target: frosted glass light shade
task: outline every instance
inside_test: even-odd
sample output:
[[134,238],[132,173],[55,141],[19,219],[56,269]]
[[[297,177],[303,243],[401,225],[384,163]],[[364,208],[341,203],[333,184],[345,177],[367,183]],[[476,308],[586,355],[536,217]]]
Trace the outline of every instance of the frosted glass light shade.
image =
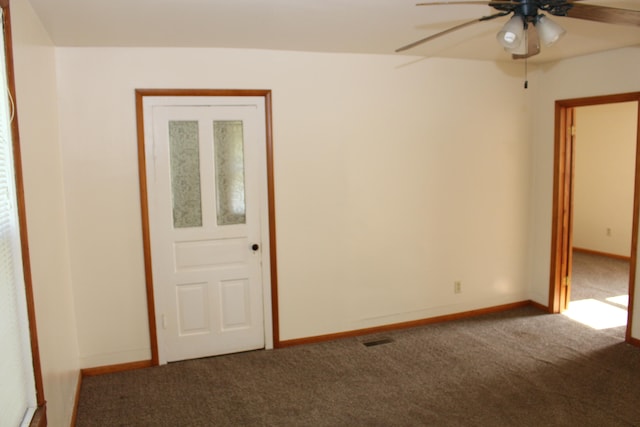
[[562,37],[566,32],[566,30],[556,23],[544,15],[540,15],[536,22],[536,27],[541,40],[546,46],[550,46]]
[[503,27],[497,35],[497,39],[502,46],[506,49],[515,49],[521,44],[524,32],[524,22],[521,16],[515,14]]
[[528,52],[528,44],[524,39],[519,45],[514,48],[510,49],[506,48],[505,49],[508,53],[518,55],[526,55]]

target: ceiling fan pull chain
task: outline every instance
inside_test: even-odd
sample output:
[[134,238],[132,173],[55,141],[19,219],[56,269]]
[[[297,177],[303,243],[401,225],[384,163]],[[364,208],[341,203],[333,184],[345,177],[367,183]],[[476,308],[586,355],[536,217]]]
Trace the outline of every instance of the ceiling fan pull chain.
[[528,73],[529,41],[529,37],[528,24],[525,20],[524,27],[524,39],[521,43],[525,43],[526,48],[526,52],[524,58],[524,75],[525,79],[524,84],[525,91],[528,87]]

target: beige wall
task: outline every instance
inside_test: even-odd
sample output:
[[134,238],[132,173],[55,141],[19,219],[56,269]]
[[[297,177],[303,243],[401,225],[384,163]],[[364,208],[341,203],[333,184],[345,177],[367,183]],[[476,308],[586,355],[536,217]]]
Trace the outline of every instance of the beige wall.
[[[533,170],[531,196],[531,252],[529,256],[531,263],[531,274],[530,295],[532,299],[546,305],[548,300],[549,282],[551,222],[553,182],[554,102],[560,100],[638,91],[638,77],[640,73],[640,46],[569,59],[543,68],[536,77],[540,82],[540,87],[535,93],[535,98],[532,105],[533,135],[531,157]],[[636,292],[632,337],[640,338],[640,298],[640,292]]]
[[635,170],[636,139],[638,116],[638,102],[633,102],[620,103],[580,107],[575,109],[576,121],[576,147],[574,193],[573,235],[575,247],[629,257],[631,248]]
[[79,371],[79,352],[77,339],[74,300],[71,285],[62,175],[62,166],[58,130],[55,50],[28,2],[24,0],[11,0],[11,8],[19,127],[21,142],[30,254],[42,371],[50,426],[68,426],[71,417]]
[[[276,207],[281,338],[285,340],[344,331],[498,305],[527,299],[526,257],[529,197],[528,93],[523,91],[518,65],[498,67],[486,62],[383,56],[213,49],[153,49],[57,48],[61,129],[72,270],[82,366],[95,366],[149,358],[138,182],[134,88],[253,88],[273,90]],[[454,295],[452,282],[462,280],[463,293]]]

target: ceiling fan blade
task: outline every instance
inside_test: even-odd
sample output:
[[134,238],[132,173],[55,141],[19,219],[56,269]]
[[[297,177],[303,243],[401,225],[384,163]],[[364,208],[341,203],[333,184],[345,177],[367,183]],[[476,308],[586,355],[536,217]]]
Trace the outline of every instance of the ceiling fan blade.
[[526,37],[526,43],[527,49],[525,54],[512,54],[512,59],[525,59],[536,55],[540,53],[540,42],[538,32],[533,24],[529,24],[527,28]]
[[474,1],[464,0],[462,1],[445,1],[429,2],[417,3],[416,6],[427,6],[450,5],[485,5],[489,6],[496,5],[518,5],[518,3],[507,0],[498,0],[494,1],[490,0],[481,1],[483,0]]
[[640,11],[638,10],[623,9],[601,6],[592,5],[581,3],[572,3],[572,7],[568,10],[567,15],[568,17],[606,23],[623,25],[640,26]]
[[493,15],[485,16],[480,18],[465,22],[461,24],[457,25],[435,34],[429,36],[406,45],[395,50],[395,52],[402,52],[427,42],[434,39],[452,32],[474,24],[485,21],[490,20],[502,16],[506,15],[507,13],[502,12]]
[[450,5],[465,4],[469,5],[470,4],[487,5],[491,2],[487,1],[439,1],[437,2],[431,2],[417,3],[416,6],[423,6],[444,5]]

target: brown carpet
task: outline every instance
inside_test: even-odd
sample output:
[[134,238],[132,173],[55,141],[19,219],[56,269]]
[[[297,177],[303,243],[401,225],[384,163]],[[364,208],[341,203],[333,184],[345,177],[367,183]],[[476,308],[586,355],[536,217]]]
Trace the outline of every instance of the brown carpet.
[[[377,335],[269,351],[260,351],[175,363],[164,366],[87,378],[83,380],[77,419],[77,426],[640,426],[640,349],[624,343],[608,332],[592,330],[561,315],[548,315],[530,307],[500,313]],[[363,342],[390,337],[391,343],[367,347]]]
[[571,291],[571,301],[574,301],[591,298],[606,303],[612,304],[607,298],[628,294],[629,282],[629,261],[622,260],[595,254],[586,253],[574,250],[573,257]]

